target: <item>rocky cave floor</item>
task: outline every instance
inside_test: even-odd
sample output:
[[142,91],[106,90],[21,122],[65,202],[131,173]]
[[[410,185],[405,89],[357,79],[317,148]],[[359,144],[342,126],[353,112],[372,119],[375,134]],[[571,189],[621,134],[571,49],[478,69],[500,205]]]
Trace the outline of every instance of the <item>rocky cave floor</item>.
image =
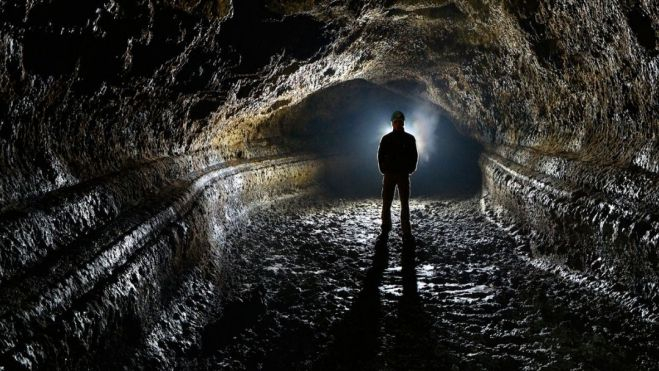
[[[227,248],[236,258],[230,285],[233,291],[226,299],[222,313],[196,335],[202,344],[175,357],[176,367],[186,369],[446,369],[450,370],[513,369],[542,370],[565,369],[599,370],[659,369],[659,326],[651,320],[642,318],[608,296],[584,283],[535,266],[524,243],[482,216],[478,199],[414,199],[411,204],[415,242],[405,244],[394,229],[388,239],[378,238],[380,200],[314,199],[302,198],[271,204],[250,215],[246,228],[230,237]],[[393,214],[399,211],[395,201]]]

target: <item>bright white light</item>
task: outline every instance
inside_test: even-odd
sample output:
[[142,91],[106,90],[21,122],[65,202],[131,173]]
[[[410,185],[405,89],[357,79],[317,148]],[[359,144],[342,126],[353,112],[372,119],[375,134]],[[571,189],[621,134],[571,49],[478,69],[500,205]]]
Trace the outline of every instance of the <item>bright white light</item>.
[[386,122],[380,126],[381,130],[380,131],[380,137],[381,137],[387,134],[392,131],[392,127],[390,122]]
[[[415,136],[418,154],[419,154],[419,162],[427,162],[434,151],[434,143],[435,131],[439,122],[439,115],[435,110],[419,107],[409,113],[404,112],[406,116],[405,123],[405,131]],[[381,130],[381,136],[382,136],[392,131],[391,122],[387,122],[386,125],[382,125]]]

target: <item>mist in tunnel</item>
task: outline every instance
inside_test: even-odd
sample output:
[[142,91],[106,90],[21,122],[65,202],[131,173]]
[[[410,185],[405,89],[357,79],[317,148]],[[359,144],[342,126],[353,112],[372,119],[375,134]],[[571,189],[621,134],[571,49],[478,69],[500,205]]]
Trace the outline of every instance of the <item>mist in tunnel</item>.
[[352,80],[320,91],[303,101],[286,120],[285,125],[290,128],[288,135],[307,151],[314,153],[330,154],[323,170],[321,182],[329,194],[339,197],[376,197],[380,194],[382,177],[378,169],[377,152],[382,136],[392,131],[390,118],[393,111],[400,110],[406,115],[405,131],[415,136],[419,155],[417,169],[412,175],[412,196],[430,196],[467,197],[480,192],[481,176],[478,160],[482,148],[478,143],[458,132],[450,118],[437,106],[418,98],[361,80]]

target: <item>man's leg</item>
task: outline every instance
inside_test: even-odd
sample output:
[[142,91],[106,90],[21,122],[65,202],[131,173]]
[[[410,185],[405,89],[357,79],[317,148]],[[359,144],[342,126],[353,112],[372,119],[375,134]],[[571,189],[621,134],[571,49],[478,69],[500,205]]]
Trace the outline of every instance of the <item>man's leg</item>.
[[382,200],[383,202],[381,218],[382,220],[382,232],[389,232],[391,229],[391,207],[393,199],[396,182],[394,177],[389,174],[385,174],[383,178],[382,195]]
[[401,225],[402,231],[404,236],[411,236],[410,212],[409,209],[410,187],[410,179],[409,175],[405,174],[398,175],[397,182],[398,187],[401,206]]

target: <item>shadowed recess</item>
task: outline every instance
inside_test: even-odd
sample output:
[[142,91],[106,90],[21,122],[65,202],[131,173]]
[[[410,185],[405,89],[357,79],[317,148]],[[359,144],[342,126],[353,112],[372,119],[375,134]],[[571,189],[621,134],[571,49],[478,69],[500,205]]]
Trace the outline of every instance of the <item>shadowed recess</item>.
[[352,80],[316,92],[285,113],[276,116],[268,125],[280,127],[286,145],[314,153],[335,155],[326,164],[321,182],[327,186],[329,192],[337,196],[376,196],[380,193],[382,177],[377,167],[377,154],[380,138],[392,130],[390,119],[392,111],[400,110],[406,114],[405,130],[415,135],[419,157],[417,170],[412,176],[412,194],[422,196],[472,196],[480,191],[481,177],[478,159],[482,148],[477,142],[459,133],[450,119],[439,107],[421,99],[361,80]]

